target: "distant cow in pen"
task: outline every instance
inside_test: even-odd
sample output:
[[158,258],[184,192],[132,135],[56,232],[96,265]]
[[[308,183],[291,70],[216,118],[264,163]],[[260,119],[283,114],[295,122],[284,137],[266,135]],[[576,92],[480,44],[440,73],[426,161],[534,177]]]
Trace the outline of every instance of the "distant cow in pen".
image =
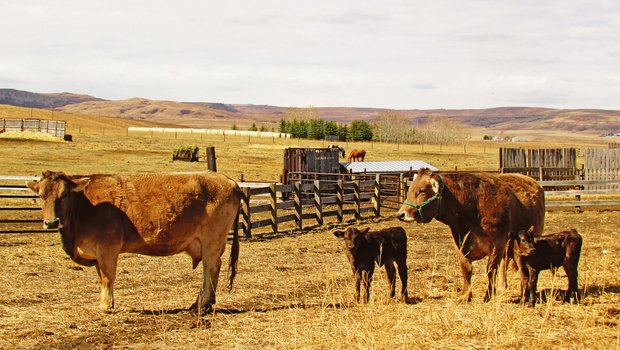
[[398,265],[398,270],[402,285],[401,294],[404,301],[408,301],[407,284],[408,273],[406,264],[407,256],[407,239],[405,230],[401,227],[394,227],[388,228],[375,232],[369,232],[369,227],[361,231],[354,227],[350,227],[343,231],[335,231],[333,234],[337,237],[344,238],[344,242],[346,250],[346,254],[350,262],[355,278],[355,297],[358,302],[360,298],[360,286],[363,282],[365,293],[363,301],[367,303],[369,300],[370,289],[375,267],[375,263],[381,266],[385,265],[386,271],[390,286],[390,298],[395,297],[395,284],[396,280],[394,262]]
[[574,295],[575,301],[579,301],[578,284],[578,265],[582,244],[582,236],[574,229],[534,238],[532,227],[527,231],[521,230],[517,233],[510,233],[511,244],[514,251],[514,257],[521,271],[523,299],[527,298],[528,306],[534,307],[536,299],[536,294],[538,274],[542,270],[551,269],[554,273],[558,267],[562,266],[568,277],[568,288],[563,302],[569,302]]

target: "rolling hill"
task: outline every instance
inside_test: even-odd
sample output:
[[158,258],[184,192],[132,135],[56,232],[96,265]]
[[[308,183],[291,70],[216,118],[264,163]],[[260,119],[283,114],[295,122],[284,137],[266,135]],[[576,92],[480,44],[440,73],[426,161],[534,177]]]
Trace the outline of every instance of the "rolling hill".
[[[135,98],[124,100],[103,100],[91,96],[66,93],[56,94],[40,94],[9,89],[0,89],[0,104],[49,109],[70,113],[111,116],[128,119],[199,128],[229,128],[234,124],[242,129],[254,123],[258,126],[277,129],[278,122],[287,112],[287,107],[259,105],[164,101]],[[590,137],[620,133],[620,111],[614,110],[584,109],[559,109],[532,107],[501,107],[484,109],[445,109],[423,110],[413,109],[396,111],[411,118],[413,125],[419,125],[433,118],[447,118],[487,134],[510,134],[524,136],[536,135],[541,138],[550,133],[557,135],[568,134],[577,134]],[[314,108],[322,118],[340,123],[349,123],[356,120],[363,120],[371,122],[385,109],[374,108],[334,107]]]

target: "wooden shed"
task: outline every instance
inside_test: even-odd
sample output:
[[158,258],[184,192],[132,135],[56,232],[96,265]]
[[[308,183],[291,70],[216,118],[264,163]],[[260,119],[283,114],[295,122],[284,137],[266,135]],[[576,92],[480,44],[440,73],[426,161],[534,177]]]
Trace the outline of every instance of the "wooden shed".
[[[335,174],[340,172],[339,155],[338,149],[330,148],[287,148],[284,153],[283,168],[281,179],[281,183],[289,183],[292,174],[306,174],[314,179],[319,179],[317,174]],[[296,180],[299,177],[295,175]]]

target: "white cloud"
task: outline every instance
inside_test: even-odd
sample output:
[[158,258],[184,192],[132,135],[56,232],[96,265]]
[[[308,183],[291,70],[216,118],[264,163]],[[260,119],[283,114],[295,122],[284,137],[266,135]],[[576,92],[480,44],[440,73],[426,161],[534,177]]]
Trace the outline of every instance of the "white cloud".
[[618,109],[618,57],[620,53],[620,3],[613,1],[541,1],[473,0],[460,2],[446,1],[317,1],[306,3],[282,0],[219,2],[181,1],[123,1],[91,2],[30,0],[3,4],[0,22],[2,54],[0,58],[0,85],[32,91],[70,91],[114,99],[142,96],[147,98],[237,103],[313,106],[364,106],[394,108],[470,108],[520,104],[567,108],[580,107]]

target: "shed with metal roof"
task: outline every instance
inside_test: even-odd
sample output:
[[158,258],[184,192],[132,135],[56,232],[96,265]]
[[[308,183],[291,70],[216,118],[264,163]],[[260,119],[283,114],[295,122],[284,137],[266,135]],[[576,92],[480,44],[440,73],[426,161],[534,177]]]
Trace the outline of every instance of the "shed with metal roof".
[[422,160],[399,160],[395,161],[379,161],[357,162],[341,162],[340,165],[343,172],[350,173],[382,173],[380,174],[399,173],[416,172],[420,169],[427,168],[434,172],[440,171],[439,169],[432,165]]

